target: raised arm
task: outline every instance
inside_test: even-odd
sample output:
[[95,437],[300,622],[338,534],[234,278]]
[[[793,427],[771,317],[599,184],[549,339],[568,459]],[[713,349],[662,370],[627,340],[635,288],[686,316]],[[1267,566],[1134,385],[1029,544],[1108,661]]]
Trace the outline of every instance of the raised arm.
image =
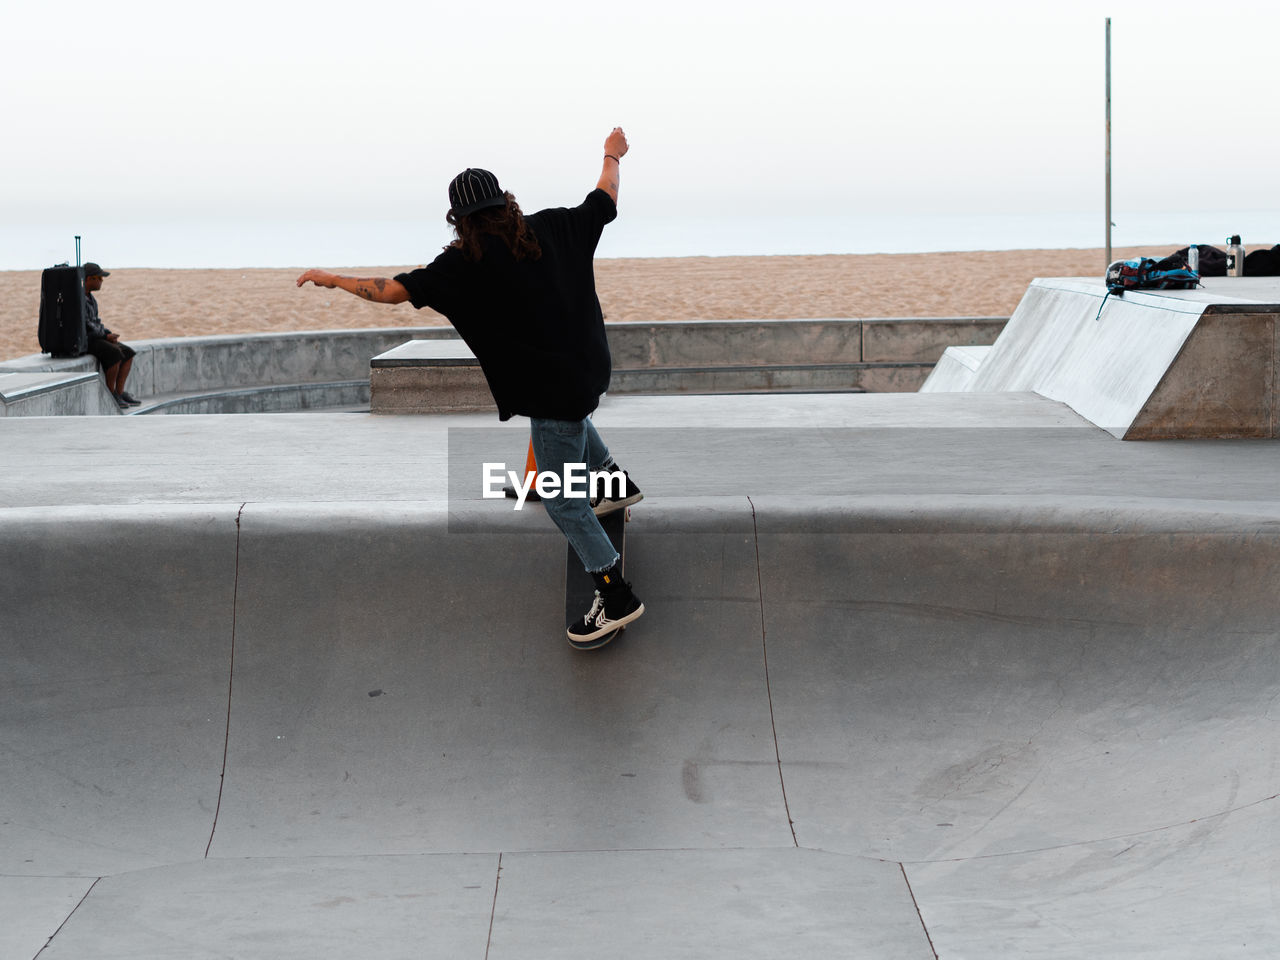
[[309,281],[319,287],[330,288],[338,288],[372,302],[395,304],[409,301],[409,294],[403,285],[394,279],[382,278],[356,278],[338,275],[315,269],[307,271],[296,280],[299,288]]
[[605,141],[603,166],[597,187],[609,194],[616,205],[618,199],[620,159],[626,154],[629,148],[625,134],[621,127],[615,127]]

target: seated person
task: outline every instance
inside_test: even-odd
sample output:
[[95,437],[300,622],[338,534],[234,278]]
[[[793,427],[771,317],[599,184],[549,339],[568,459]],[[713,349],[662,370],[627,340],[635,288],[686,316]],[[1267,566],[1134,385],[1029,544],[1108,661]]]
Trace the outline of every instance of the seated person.
[[92,293],[102,288],[103,279],[111,274],[94,262],[87,262],[84,266],[86,302],[86,324],[88,336],[87,351],[96,357],[102,368],[107,386],[121,409],[141,405],[139,401],[123,389],[137,351],[120,341],[119,335],[110,331],[100,320],[98,304]]

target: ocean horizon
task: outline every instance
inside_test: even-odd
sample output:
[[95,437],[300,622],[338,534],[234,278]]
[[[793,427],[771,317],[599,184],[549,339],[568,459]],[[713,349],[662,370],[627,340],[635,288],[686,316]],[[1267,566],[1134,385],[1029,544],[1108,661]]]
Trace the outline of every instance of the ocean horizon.
[[[75,235],[82,237],[82,258],[112,268],[269,268],[413,265],[429,262],[452,236],[446,224],[403,220],[200,220],[164,222],[0,224],[0,270],[30,270],[75,260]],[[948,214],[871,214],[854,216],[648,217],[624,211],[624,215],[607,228],[597,251],[599,258],[626,258],[876,254],[1043,249],[1104,248],[1105,223],[1100,213]],[[1172,250],[1194,242],[1223,247],[1228,235],[1240,234],[1247,250],[1280,242],[1280,210],[1116,214],[1113,222],[1112,247],[1167,246]]]

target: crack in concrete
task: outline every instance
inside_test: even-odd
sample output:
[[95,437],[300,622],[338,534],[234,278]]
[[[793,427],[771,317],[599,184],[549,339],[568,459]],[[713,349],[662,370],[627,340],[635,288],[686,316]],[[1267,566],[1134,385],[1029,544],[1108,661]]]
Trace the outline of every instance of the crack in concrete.
[[498,899],[502,869],[502,864],[503,854],[499,852],[490,920],[489,929],[486,943],[485,960],[488,960],[490,950],[492,943],[493,932],[496,916],[496,911]]
[[238,606],[238,594],[240,563],[241,521],[247,502],[242,502],[236,515],[236,544],[234,566],[233,595],[231,613],[231,629],[229,659],[227,704],[224,748],[219,778],[219,788],[209,838],[204,855],[205,859],[209,857],[219,818],[227,768],[229,749],[234,673],[236,634],[236,618]]
[[97,877],[60,925],[49,937],[33,959],[36,960],[44,953],[67,924],[88,898],[96,886],[103,878]]
[[929,946],[935,960],[939,960],[939,956],[923,917],[922,912],[907,874],[903,863],[898,862],[903,878],[923,931],[929,944]]
[[759,601],[762,645],[762,651],[766,690],[780,787],[789,828],[795,847],[799,847],[794,821],[790,812],[778,741],[776,723],[768,664],[767,633],[764,605],[762,575],[760,559],[758,530],[754,503],[748,495],[747,499],[752,512],[753,528],[753,541],[756,558],[757,588]]

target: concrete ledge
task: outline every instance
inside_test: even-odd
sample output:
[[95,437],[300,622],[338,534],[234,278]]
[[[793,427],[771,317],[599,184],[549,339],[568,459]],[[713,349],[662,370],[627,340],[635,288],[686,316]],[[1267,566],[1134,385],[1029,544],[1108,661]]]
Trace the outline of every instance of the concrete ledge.
[[98,368],[96,359],[91,354],[73,358],[55,358],[45,354],[33,354],[0,362],[0,373],[28,373],[49,372],[62,373],[95,372]]
[[478,369],[480,364],[471,349],[460,339],[440,340],[426,340],[414,339],[370,359],[370,369],[381,369],[418,366],[424,364],[432,366],[451,366]]
[[927,377],[933,366],[919,363],[812,363],[808,364],[737,365],[614,370],[609,390],[612,395],[646,394],[683,394],[828,392],[832,393],[855,392],[914,392]]
[[118,408],[108,395],[97,372],[48,372],[0,373],[0,416],[49,416],[118,414]]
[[459,340],[412,340],[370,360],[370,403],[372,412],[378,414],[434,414],[496,411],[495,405],[479,362],[466,344]]
[[992,344],[1006,323],[1006,318],[960,318],[814,318],[771,320],[688,321],[665,323],[609,323],[607,327],[615,369],[623,370],[741,365],[752,366],[783,364],[905,362],[935,364],[947,346],[958,343]]
[[163,339],[142,342],[148,353],[145,362],[135,361],[134,376],[143,378],[139,385],[149,395],[224,389],[242,389],[249,386],[273,386],[337,382],[367,378],[369,358],[411,337],[421,340],[456,338],[455,332],[449,327],[386,328]]
[[[610,395],[726,394],[819,392],[824,393],[913,392],[923,383],[932,366],[918,363],[812,363],[755,365],[722,364],[717,366],[625,369],[614,368],[609,390]],[[468,347],[460,341],[410,341],[371,360],[371,411],[378,414],[432,414],[495,411],[480,364]]]
[[[138,352],[126,389],[144,402],[134,413],[196,413],[277,412],[348,406],[367,402],[369,357],[413,337],[421,340],[457,338],[451,327],[393,327],[366,329],[168,338],[127,342]],[[77,373],[97,375],[98,365],[94,357],[54,358],[39,353],[0,363],[0,374]],[[97,400],[87,395],[83,401],[29,406],[12,415],[117,415],[119,411],[99,379]],[[355,380],[364,384],[360,389],[350,386]]]
[[[910,392],[918,388],[948,343],[992,343],[1006,322],[1003,318],[819,319],[751,320],[608,324],[608,332],[614,359],[616,393],[774,392],[825,391]],[[138,351],[127,388],[145,404],[135,412],[258,412],[350,405],[351,389],[323,387],[370,378],[370,358],[382,356],[406,340],[460,343],[452,327],[393,327],[366,329],[169,338],[128,342]],[[474,392],[477,379],[441,407],[415,398],[406,376],[383,377],[384,412],[492,410],[492,401],[482,402]],[[87,386],[85,398],[9,406],[7,415],[118,414],[103,386],[95,400]],[[66,358],[32,355],[0,363],[0,373],[97,373],[93,357]],[[376,367],[415,366],[416,360],[385,358]],[[436,353],[432,364],[446,365],[446,354]]]
[[912,362],[932,365],[937,362],[949,346],[988,346],[994,343],[1007,323],[1007,318],[911,318],[907,319],[863,319],[862,361],[868,363],[891,362]]
[[[664,324],[620,323],[607,326],[614,367],[609,392],[615,395],[810,392],[914,392],[922,386],[949,340],[990,344],[1006,323],[1000,318],[851,319],[821,318],[782,320],[699,321]],[[493,410],[492,401],[482,404],[477,391],[485,383],[472,353],[459,341],[438,340],[427,343],[413,341],[374,358],[371,363],[372,407],[376,413],[435,413]]]
[[1033,392],[1063,403],[1115,436],[1126,439],[1225,438],[1280,438],[1280,279],[1264,278],[1208,278],[1201,289],[1186,291],[1135,291],[1109,297],[1101,280],[1080,278],[1035,279],[1008,324],[977,369],[961,374],[952,363],[922,388],[928,391]]

